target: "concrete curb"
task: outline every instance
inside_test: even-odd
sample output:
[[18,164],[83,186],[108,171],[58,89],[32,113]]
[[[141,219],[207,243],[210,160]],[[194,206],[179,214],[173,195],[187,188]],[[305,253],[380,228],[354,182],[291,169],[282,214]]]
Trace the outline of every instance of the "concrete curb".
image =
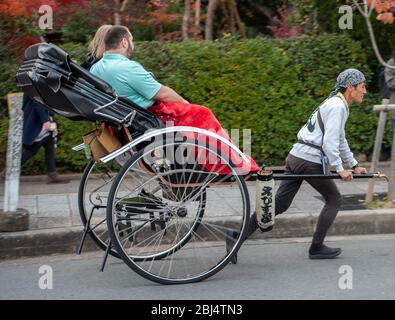
[[[337,235],[339,236],[373,234],[378,234],[395,233],[395,209],[374,209],[347,211],[340,211],[334,223],[330,229],[327,235]],[[279,238],[300,237],[307,237],[312,236],[318,219],[319,213],[314,213],[310,214],[290,214],[277,217],[275,227],[271,232],[264,233],[260,232],[256,232],[252,238],[259,239]]]
[[[57,228],[33,230],[18,232],[0,233],[0,260],[24,257],[42,256],[52,254],[75,253],[82,235],[82,227],[70,227],[66,228]],[[88,236],[83,249],[85,251],[90,251],[98,249]]]
[[[82,227],[75,227],[44,229],[18,232],[0,233],[0,260],[27,257],[39,256],[52,254],[75,253],[81,237]],[[395,233],[395,209],[373,209],[369,210],[340,211],[334,224],[327,235],[345,236],[350,235],[381,234]],[[277,217],[275,227],[272,231],[264,233],[257,231],[250,239],[269,239],[297,237],[309,237],[313,235],[314,229],[318,218],[318,214],[296,214],[285,214]],[[82,252],[87,251],[98,250],[98,248],[88,236]],[[229,217],[226,221],[219,219],[213,223],[231,228],[235,220]],[[199,228],[199,235],[208,240],[212,240],[212,234],[204,228]]]
[[[21,176],[20,179],[21,182],[46,182],[48,177],[47,175],[32,175],[30,176]],[[80,180],[82,175],[82,173],[75,173],[71,174],[59,174],[62,178],[66,178],[70,180]]]

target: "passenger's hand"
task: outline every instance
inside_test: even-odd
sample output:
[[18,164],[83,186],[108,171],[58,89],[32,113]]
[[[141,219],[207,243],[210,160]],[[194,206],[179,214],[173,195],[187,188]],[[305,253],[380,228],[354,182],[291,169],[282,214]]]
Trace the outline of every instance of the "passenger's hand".
[[341,176],[341,177],[343,181],[351,181],[353,179],[352,172],[347,170],[343,170],[343,171],[337,173]]
[[48,121],[44,123],[43,124],[42,128],[45,130],[49,131],[51,123],[52,122]]
[[358,167],[354,168],[354,173],[357,174],[365,174],[367,173],[367,169],[363,167]]

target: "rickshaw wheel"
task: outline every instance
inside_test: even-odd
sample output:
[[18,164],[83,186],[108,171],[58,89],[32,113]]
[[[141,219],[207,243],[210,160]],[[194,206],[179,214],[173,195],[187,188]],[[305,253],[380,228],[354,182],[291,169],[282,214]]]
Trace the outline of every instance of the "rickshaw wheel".
[[[250,205],[248,191],[242,176],[238,175],[235,165],[219,152],[207,144],[201,144],[196,140],[185,139],[181,141],[175,141],[158,144],[152,143],[132,156],[115,178],[110,190],[107,206],[107,223],[111,240],[120,256],[129,267],[142,276],[152,281],[164,284],[175,284],[197,282],[212,276],[226,266],[241,244],[245,234],[250,212]],[[233,241],[230,250],[226,251],[226,239],[229,229],[238,231],[238,238]],[[209,155],[215,165],[212,171],[203,168],[205,162],[200,162],[201,155]],[[231,173],[224,175],[217,174],[224,168]],[[183,161],[175,161],[177,153],[182,155]],[[121,226],[130,221],[131,226],[125,229]],[[224,194],[224,188],[231,190]],[[231,180],[231,185],[223,182]]]

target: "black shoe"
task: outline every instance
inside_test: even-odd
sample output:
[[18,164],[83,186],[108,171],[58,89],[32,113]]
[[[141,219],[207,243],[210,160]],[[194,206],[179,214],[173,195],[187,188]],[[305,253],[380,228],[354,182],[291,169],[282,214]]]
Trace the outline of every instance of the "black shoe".
[[[229,253],[232,249],[234,245],[239,234],[237,231],[233,230],[227,230],[226,235],[226,252]],[[237,264],[237,252],[236,250],[230,260],[230,262],[233,264]]]
[[312,259],[331,259],[336,257],[340,255],[342,251],[341,248],[334,248],[328,247],[323,244],[319,245],[312,244],[310,247],[309,252],[309,258]]
[[259,228],[261,232],[268,232],[272,230],[273,230],[274,226],[273,225],[266,228],[265,229],[258,226],[258,228]]

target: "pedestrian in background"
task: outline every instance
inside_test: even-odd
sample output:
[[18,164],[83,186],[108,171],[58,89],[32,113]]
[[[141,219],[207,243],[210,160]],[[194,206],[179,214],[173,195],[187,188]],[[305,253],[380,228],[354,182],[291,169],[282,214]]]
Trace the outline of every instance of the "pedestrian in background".
[[24,115],[23,130],[23,135],[22,139],[23,145],[23,150],[21,163],[24,164],[38,152],[41,147],[44,147],[45,151],[45,158],[48,174],[47,183],[67,183],[70,181],[60,177],[56,171],[55,151],[56,147],[57,126],[49,112],[42,104],[25,94],[23,95],[23,111]]

